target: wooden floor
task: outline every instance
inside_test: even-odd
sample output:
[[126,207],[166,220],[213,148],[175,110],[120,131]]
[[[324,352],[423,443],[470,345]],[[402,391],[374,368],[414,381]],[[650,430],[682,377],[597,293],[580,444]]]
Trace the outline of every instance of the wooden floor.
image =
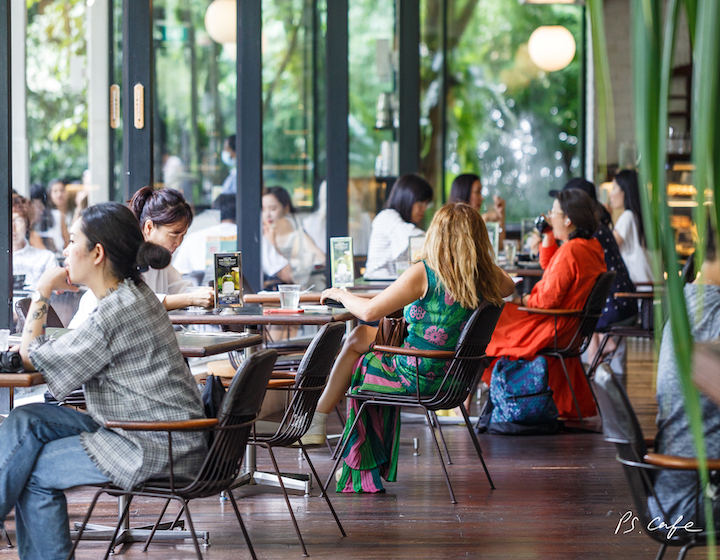
[[[595,433],[563,433],[558,435],[526,437],[479,436],[484,453],[497,489],[490,490],[464,427],[448,426],[444,429],[454,459],[450,472],[459,504],[451,504],[429,433],[425,425],[404,423],[398,483],[388,484],[385,495],[330,495],[349,536],[342,538],[322,498],[297,495],[291,499],[312,558],[368,559],[373,558],[433,559],[446,558],[519,559],[653,559],[658,547],[646,534],[615,532],[622,514],[634,510],[622,471],[614,459],[615,449]],[[299,559],[301,554],[283,499],[276,493],[257,492],[257,488],[235,492],[259,559]],[[192,503],[196,528],[211,531],[211,546],[203,549],[206,560],[250,558],[230,505],[215,498]],[[653,362],[652,343],[632,343],[629,354],[628,389],[648,436],[654,435]],[[129,559],[193,559],[195,554],[190,540],[178,545],[154,543],[146,554],[138,543],[118,551],[118,555]],[[88,491],[80,490],[68,494],[71,521],[81,520],[91,495]],[[139,500],[132,508],[132,524],[150,523],[159,505]],[[282,468],[306,473],[307,469],[293,449],[279,454]],[[111,523],[116,514],[116,502],[107,498],[96,511],[95,523]],[[101,544],[86,541],[80,544],[77,559],[94,559],[102,557]],[[327,450],[314,450],[312,457],[321,474],[326,476],[332,466]],[[15,550],[0,549],[0,559],[18,558]],[[706,549],[692,550],[687,558],[705,558]],[[412,438],[418,438],[420,455],[413,456]],[[260,466],[270,466],[265,454],[258,452]],[[14,539],[12,517],[7,524]],[[669,550],[666,556],[673,559],[678,552]]]

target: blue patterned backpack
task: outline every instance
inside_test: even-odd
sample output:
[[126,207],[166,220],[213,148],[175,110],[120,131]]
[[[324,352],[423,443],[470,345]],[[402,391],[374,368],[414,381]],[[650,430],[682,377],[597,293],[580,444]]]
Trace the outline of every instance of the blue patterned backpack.
[[558,411],[553,399],[553,393],[548,384],[548,370],[546,358],[539,356],[530,361],[520,359],[512,360],[503,357],[497,361],[493,369],[490,390],[490,398],[492,409],[487,426],[488,432],[494,434],[544,434],[557,432],[561,425],[558,421]]

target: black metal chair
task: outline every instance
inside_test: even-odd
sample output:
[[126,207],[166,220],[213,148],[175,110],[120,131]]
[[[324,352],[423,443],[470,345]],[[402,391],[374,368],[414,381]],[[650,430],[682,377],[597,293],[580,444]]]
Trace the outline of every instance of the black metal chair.
[[486,362],[485,351],[501,313],[503,306],[497,306],[484,302],[471,316],[464,327],[454,351],[429,351],[388,346],[375,346],[374,351],[383,353],[435,359],[448,360],[449,365],[437,391],[430,395],[420,395],[418,382],[418,392],[414,394],[388,394],[370,391],[359,391],[347,394],[348,398],[356,399],[362,403],[354,422],[344,438],[332,470],[324,486],[325,491],[332,480],[351,435],[364,408],[368,405],[402,407],[419,407],[423,409],[435,443],[451,498],[451,503],[457,503],[434,428],[435,424],[431,418],[431,414],[438,410],[460,408],[467,428],[491,488],[495,489],[483,457],[479,442],[470,423],[469,418],[464,402],[474,386],[477,376]]
[[[307,557],[307,551],[289,499],[283,476],[295,478],[299,475],[281,473],[273,451],[273,447],[289,447],[298,443],[318,485],[322,489],[322,483],[304,445],[299,441],[309,428],[318,400],[324,389],[335,358],[340,349],[345,329],[345,323],[335,322],[323,326],[314,337],[302,359],[294,378],[294,383],[289,387],[283,388],[292,392],[292,398],[279,425],[266,422],[257,422],[249,443],[266,448],[272,461],[278,483],[283,492],[292,521],[303,551],[303,555]],[[323,492],[325,500],[343,536],[347,536],[327,494]],[[282,371],[278,377],[282,378],[286,375]]]
[[[127,501],[105,555],[105,560],[109,556],[120,528],[128,514],[133,496],[141,496],[164,499],[165,504],[145,544],[144,551],[152,539],[170,501],[175,500],[180,502],[190,530],[198,559],[203,560],[187,502],[193,499],[212,496],[230,489],[238,475],[249,436],[260,409],[277,355],[274,350],[264,350],[253,354],[242,364],[230,385],[217,419],[203,419],[174,422],[154,422],[108,421],[105,427],[137,431],[164,431],[168,433],[168,446],[170,471],[168,479],[152,480],[130,491],[125,491],[111,484],[104,485],[96,492],[67,559],[71,559],[100,494],[106,493],[116,496],[127,496]],[[209,430],[213,437],[208,453],[196,477],[192,480],[179,480],[174,477],[172,457],[172,433],[176,431],[195,431]],[[252,557],[256,558],[254,550],[232,493],[227,492]]]
[[[681,547],[677,559],[682,560],[691,547],[706,545],[706,532],[675,531],[671,533],[668,529],[674,525],[675,519],[669,518],[655,490],[653,481],[655,474],[664,469],[691,471],[697,472],[697,461],[693,458],[671,456],[648,452],[641,428],[628,397],[620,381],[613,373],[608,364],[601,364],[596,371],[593,381],[598,402],[602,414],[604,439],[616,445],[617,453],[617,461],[621,464],[626,476],[635,506],[635,512],[642,527],[647,528],[652,524],[654,531],[642,530],[661,545],[655,560],[661,560],[668,546]],[[651,498],[655,500],[662,514],[661,521],[650,511],[648,502]],[[720,459],[708,459],[709,470],[720,470]],[[696,499],[695,509],[696,519],[702,504]]]
[[[547,309],[523,307],[518,308],[532,314],[539,314],[553,316],[555,328],[553,346],[541,350],[538,354],[559,359],[575,405],[582,427],[584,428],[584,421],[567,368],[565,360],[574,358],[578,359],[588,346],[606,301],[608,293],[616,275],[615,271],[608,271],[600,274],[582,309]],[[558,340],[558,317],[571,317],[579,319],[576,329],[568,343],[561,347]],[[591,392],[593,388],[585,376]],[[593,398],[597,400],[593,392]]]
[[[27,297],[16,301],[14,305],[15,311],[18,318],[16,329],[18,333],[22,332],[27,315],[31,302],[31,298]],[[48,312],[46,320],[46,327],[61,328],[65,326],[51,305],[48,305]]]

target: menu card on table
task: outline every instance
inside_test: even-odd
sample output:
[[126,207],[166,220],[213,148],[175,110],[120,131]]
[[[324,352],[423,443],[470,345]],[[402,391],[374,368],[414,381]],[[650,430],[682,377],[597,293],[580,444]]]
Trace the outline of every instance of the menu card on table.
[[242,277],[241,252],[234,252],[230,253],[214,253],[215,302],[217,307],[238,307],[242,306]]
[[332,237],[330,240],[331,262],[331,285],[338,288],[354,286],[354,266],[353,243],[352,237]]

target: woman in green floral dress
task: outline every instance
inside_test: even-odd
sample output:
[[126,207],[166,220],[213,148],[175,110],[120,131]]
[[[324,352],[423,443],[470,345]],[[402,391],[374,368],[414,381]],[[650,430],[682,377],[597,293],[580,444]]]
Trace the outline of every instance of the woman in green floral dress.
[[[402,346],[426,350],[453,350],[466,321],[483,300],[498,304],[514,291],[514,283],[491,259],[492,250],[484,224],[478,213],[465,203],[447,204],[439,210],[428,229],[421,261],[414,264],[393,284],[372,299],[363,298],[341,289],[331,288],[323,291],[322,300],[333,297],[362,321],[375,321],[402,307],[409,331]],[[319,401],[311,427],[303,440],[304,444],[324,443],[326,416],[339,402],[348,388],[403,394],[416,393],[416,358],[386,355],[371,351],[377,329],[368,325],[360,325],[351,333],[335,363],[328,384]],[[366,406],[346,449],[337,490],[347,492],[383,492],[381,477],[391,482],[396,479],[400,418],[397,408]],[[418,359],[417,364],[421,394],[431,394],[438,389],[448,363],[444,360]],[[350,397],[348,404],[347,432],[354,421],[360,404]]]

